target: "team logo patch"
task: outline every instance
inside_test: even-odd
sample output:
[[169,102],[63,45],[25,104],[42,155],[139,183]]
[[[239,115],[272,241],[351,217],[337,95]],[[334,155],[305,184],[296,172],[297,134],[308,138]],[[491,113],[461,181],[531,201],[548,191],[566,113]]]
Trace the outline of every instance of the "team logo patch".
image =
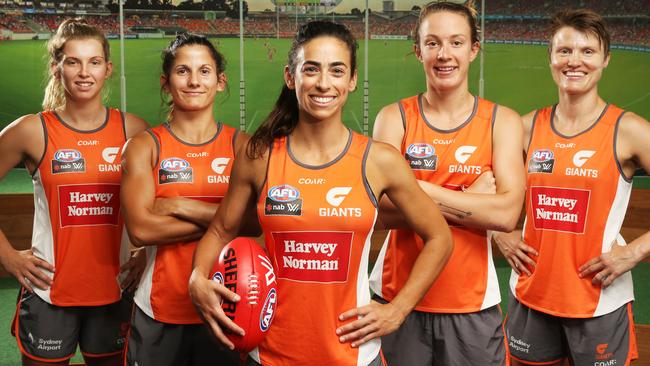
[[353,233],[349,232],[324,231],[319,232],[272,232],[278,266],[277,274],[278,278],[302,282],[331,283],[340,283],[348,281],[348,274]]
[[320,207],[318,210],[319,216],[324,217],[361,217],[362,213],[362,209],[358,207],[340,207],[343,203],[351,191],[353,187],[334,187],[329,189],[326,195],[326,202],[334,207]]
[[72,149],[59,149],[54,153],[54,158],[51,162],[51,170],[52,174],[67,173],[77,173],[86,171],[85,162],[82,155],[78,150]]
[[528,173],[553,173],[554,164],[555,160],[553,151],[548,149],[538,149],[533,152],[531,158],[528,163]]
[[118,225],[120,206],[120,189],[119,184],[87,184],[83,185],[58,185],[60,227],[76,226]]
[[275,288],[272,288],[269,293],[263,305],[262,310],[260,316],[260,330],[266,332],[270,326],[274,317],[276,306],[277,308],[277,294]]
[[193,179],[192,168],[187,160],[175,157],[165,159],[161,162],[159,172],[158,170],[159,184],[182,183],[193,183]]
[[436,171],[437,167],[437,155],[435,155],[435,148],[429,144],[423,143],[414,143],[409,145],[406,151],[405,157],[409,164],[412,170],[421,170]]
[[550,187],[534,186],[530,188],[531,205],[534,227],[538,230],[546,230],[566,232],[581,234],[585,232],[590,195],[590,190],[573,189]]
[[265,215],[270,216],[301,216],[302,204],[302,200],[300,197],[300,191],[292,186],[287,184],[275,186],[269,189],[265,202]]

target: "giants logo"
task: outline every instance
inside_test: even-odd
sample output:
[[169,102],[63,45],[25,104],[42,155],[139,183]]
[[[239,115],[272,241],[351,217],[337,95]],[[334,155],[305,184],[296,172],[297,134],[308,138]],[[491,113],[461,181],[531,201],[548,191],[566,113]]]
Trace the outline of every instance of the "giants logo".
[[327,192],[326,199],[329,204],[336,207],[340,206],[343,201],[350,192],[353,187],[334,187]]
[[68,173],[74,173],[85,172],[85,161],[79,151],[74,149],[59,149],[54,153],[54,158],[51,162],[51,174]]
[[260,330],[266,332],[270,326],[272,322],[275,312],[277,305],[277,295],[276,291],[273,287],[269,293],[266,300],[263,305],[260,316]]
[[361,217],[362,212],[361,208],[339,207],[343,202],[352,189],[352,187],[334,187],[329,190],[326,195],[326,202],[335,207],[323,207],[319,208],[319,216],[324,217]]
[[422,170],[435,171],[437,168],[437,158],[434,147],[428,144],[424,143],[414,143],[409,145],[406,151],[405,157],[409,164],[412,170]]
[[102,157],[107,164],[98,164],[98,168],[100,172],[117,172],[121,169],[119,164],[114,164],[120,150],[120,147],[106,147],[102,152]]
[[456,173],[471,174],[480,175],[482,171],[482,166],[478,165],[464,165],[469,159],[476,150],[477,150],[477,146],[464,145],[457,148],[454,155],[455,158],[459,164],[449,164],[449,173]]
[[158,184],[183,183],[193,183],[193,175],[191,166],[186,160],[175,157],[165,159],[161,163],[158,172],[159,180]]
[[585,227],[587,216],[590,197],[590,191],[585,190],[536,186],[530,187],[531,207],[534,227],[538,230],[546,230],[566,232],[581,234],[585,233]]
[[573,157],[573,164],[577,167],[582,167],[587,161],[590,158],[595,154],[595,151],[587,150],[581,150],[577,152],[576,152],[574,156]]
[[118,225],[119,212],[120,208],[119,184],[88,184],[86,185],[64,185],[58,186],[59,202],[60,227],[77,226]]
[[300,191],[292,186],[287,184],[281,184],[283,185],[274,186],[268,191],[265,203],[265,215],[270,216],[301,216],[302,200],[300,198]]
[[231,158],[219,157],[212,160],[211,165],[211,169],[218,175],[208,175],[207,178],[208,183],[223,183],[228,184],[230,175],[223,175],[227,168]]
[[455,159],[460,163],[464,165],[467,161],[476,150],[478,148],[475,146],[460,146],[455,152]]
[[552,150],[546,149],[538,149],[533,152],[528,164],[528,173],[552,173],[554,165],[554,154]]
[[332,283],[342,283],[347,281],[351,251],[353,232],[339,232],[323,231],[321,232],[271,232],[275,245],[276,258],[278,258],[278,278],[301,282]]
[[106,147],[102,152],[102,157],[106,162],[110,164],[114,163],[115,160],[119,152],[119,147]]
[[574,154],[572,161],[576,168],[567,167],[564,173],[568,176],[577,176],[584,177],[597,178],[599,173],[597,169],[590,169],[582,168],[587,162],[596,152],[592,150],[580,150]]
[[217,174],[223,174],[230,161],[230,158],[219,157],[214,159],[211,163],[211,167],[213,171]]

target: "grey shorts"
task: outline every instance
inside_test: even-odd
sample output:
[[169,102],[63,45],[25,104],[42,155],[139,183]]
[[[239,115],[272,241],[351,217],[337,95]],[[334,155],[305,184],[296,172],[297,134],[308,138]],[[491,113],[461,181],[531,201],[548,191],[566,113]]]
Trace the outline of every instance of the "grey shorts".
[[126,357],[126,365],[133,366],[201,366],[205,365],[222,366],[238,366],[240,362],[240,354],[229,350],[218,344],[209,333],[207,328],[202,324],[170,324],[157,321],[151,318],[135,306],[131,331],[128,338]]
[[[467,366],[471,365],[492,366],[501,366],[509,364],[507,357],[502,324],[502,313],[497,305],[479,312],[456,314],[433,313],[414,311],[409,314],[398,330],[391,334],[382,337],[382,348],[388,366]],[[375,296],[374,299],[382,303],[387,302]]]
[[522,304],[511,293],[505,325],[510,356],[514,359],[526,364],[542,365],[556,363],[567,357],[572,365],[615,366],[629,365],[632,360],[638,358],[631,303],[626,304],[615,311],[602,316],[591,318],[568,318],[558,317],[537,311]]
[[124,296],[121,301],[109,305],[86,307],[61,307],[47,303],[35,294],[21,289],[18,299],[17,309],[14,319],[12,332],[16,338],[21,353],[27,357],[41,362],[60,362],[70,359],[74,354],[78,344],[84,357],[100,357],[117,355],[123,352],[126,335],[129,329],[129,323],[133,301],[131,296]]

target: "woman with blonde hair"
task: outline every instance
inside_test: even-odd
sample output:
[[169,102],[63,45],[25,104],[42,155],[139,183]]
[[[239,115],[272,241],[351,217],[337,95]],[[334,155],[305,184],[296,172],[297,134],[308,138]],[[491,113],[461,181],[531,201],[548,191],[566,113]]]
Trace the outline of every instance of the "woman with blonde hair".
[[22,286],[12,329],[23,357],[23,365],[67,365],[78,344],[88,366],[121,364],[124,344],[131,310],[131,299],[121,290],[134,288],[139,272],[132,270],[120,285],[117,278],[120,270],[133,268],[136,261],[129,261],[128,241],[123,234],[123,222],[120,213],[120,150],[127,139],[146,128],[146,123],[137,117],[103,105],[102,90],[112,71],[108,42],[101,31],[81,20],[70,19],[63,22],[48,43],[49,63],[49,81],[43,102],[43,112],[18,118],[0,133],[0,177],[22,161],[31,174],[34,185],[35,215],[31,249],[22,251],[14,250],[4,235],[0,232],[0,261],[6,270],[18,280]]

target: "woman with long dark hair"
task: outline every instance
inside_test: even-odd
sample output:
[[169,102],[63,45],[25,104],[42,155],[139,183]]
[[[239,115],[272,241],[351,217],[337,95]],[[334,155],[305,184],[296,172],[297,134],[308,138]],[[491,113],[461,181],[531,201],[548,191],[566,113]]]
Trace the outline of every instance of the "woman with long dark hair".
[[[324,21],[315,21],[302,26],[294,39],[284,73],[285,84],[272,112],[250,140],[246,155],[236,161],[231,188],[196,251],[190,285],[192,299],[213,333],[225,344],[233,346],[224,335],[225,330],[242,334],[242,330],[226,317],[220,307],[221,296],[237,302],[238,297],[223,286],[209,279],[211,267],[222,247],[235,236],[248,201],[256,198],[259,220],[265,235],[265,243],[276,273],[278,284],[278,306],[273,322],[264,341],[250,353],[249,365],[311,365],[315,363],[337,365],[382,365],[379,336],[395,330],[440,272],[451,250],[448,228],[436,206],[418,187],[406,164],[393,147],[375,142],[346,128],[341,119],[347,96],[357,87],[356,41],[344,26]],[[383,305],[370,300],[367,273],[370,239],[377,217],[377,202],[386,194],[403,212],[407,220],[423,238],[425,246],[414,266],[409,281],[392,302]]]

